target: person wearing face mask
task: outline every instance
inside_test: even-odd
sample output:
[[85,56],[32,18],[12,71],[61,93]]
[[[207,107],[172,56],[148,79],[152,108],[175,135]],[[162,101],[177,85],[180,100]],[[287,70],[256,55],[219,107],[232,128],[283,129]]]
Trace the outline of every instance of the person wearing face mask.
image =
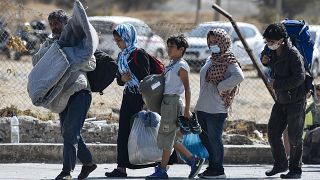
[[208,57],[205,64],[200,71],[200,90],[199,97],[196,104],[195,109],[198,120],[203,130],[199,137],[208,151],[209,155],[209,163],[207,169],[198,175],[200,178],[226,178],[223,165],[224,149],[222,139],[223,127],[226,120],[233,100],[238,90],[238,86],[244,79],[244,75],[238,62],[231,50],[231,38],[225,30],[221,29],[213,29],[207,33],[207,44],[211,52],[211,56]]
[[[262,64],[269,67],[272,71],[268,86],[274,90],[276,98],[275,103],[272,109],[268,125],[268,139],[271,149],[274,161],[272,169],[265,172],[266,176],[272,176],[278,173],[285,172],[289,169],[288,174],[281,174],[280,178],[287,179],[297,179],[301,178],[302,171],[301,167],[302,145],[302,138],[305,114],[306,102],[305,77],[304,61],[302,56],[296,48],[292,44],[288,37],[285,27],[281,23],[271,24],[266,28],[263,34],[270,52],[262,51]],[[282,139],[282,135],[287,126],[290,148],[289,162],[284,147]]]

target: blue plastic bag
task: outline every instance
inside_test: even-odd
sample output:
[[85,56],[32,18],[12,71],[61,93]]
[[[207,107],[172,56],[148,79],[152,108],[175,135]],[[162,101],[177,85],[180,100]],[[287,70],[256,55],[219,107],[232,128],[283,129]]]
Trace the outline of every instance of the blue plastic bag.
[[[183,138],[182,143],[192,154],[202,158],[208,159],[209,155],[207,149],[205,147],[202,143],[200,138],[198,134],[196,134],[190,133],[192,134],[184,135]],[[180,158],[185,161],[185,157]]]

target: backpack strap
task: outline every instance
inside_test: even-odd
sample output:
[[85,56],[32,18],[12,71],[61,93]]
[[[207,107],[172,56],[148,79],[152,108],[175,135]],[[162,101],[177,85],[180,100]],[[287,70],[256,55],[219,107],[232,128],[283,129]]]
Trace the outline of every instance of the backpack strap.
[[137,48],[134,50],[133,56],[133,60],[136,66],[138,66],[138,59],[137,61],[138,57],[137,59],[138,51],[141,49]]

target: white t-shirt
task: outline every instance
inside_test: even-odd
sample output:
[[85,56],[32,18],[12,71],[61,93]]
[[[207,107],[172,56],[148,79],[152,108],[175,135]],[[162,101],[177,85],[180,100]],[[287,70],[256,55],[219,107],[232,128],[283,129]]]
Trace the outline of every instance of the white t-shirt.
[[190,68],[188,64],[185,60],[181,58],[178,62],[175,63],[173,60],[166,68],[165,81],[165,85],[164,94],[171,94],[182,95],[184,92],[184,86],[179,75],[179,71],[181,68],[185,70],[189,73],[190,73]]

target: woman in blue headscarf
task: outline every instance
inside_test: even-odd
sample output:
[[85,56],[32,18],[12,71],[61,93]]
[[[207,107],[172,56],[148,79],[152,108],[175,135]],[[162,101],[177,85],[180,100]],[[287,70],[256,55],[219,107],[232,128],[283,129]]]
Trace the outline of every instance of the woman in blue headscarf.
[[128,140],[130,132],[130,120],[132,116],[142,110],[144,103],[141,94],[139,90],[139,84],[141,80],[145,77],[150,74],[150,69],[148,55],[139,49],[137,49],[137,33],[134,27],[130,24],[119,24],[113,32],[114,40],[118,46],[121,50],[118,56],[118,68],[117,83],[121,86],[125,86],[123,94],[122,104],[121,104],[119,120],[119,126],[117,144],[117,161],[118,167],[111,172],[107,172],[104,174],[108,177],[127,177],[126,168],[134,169],[155,166],[154,164],[150,165],[139,165],[139,166],[130,164],[128,154]]

